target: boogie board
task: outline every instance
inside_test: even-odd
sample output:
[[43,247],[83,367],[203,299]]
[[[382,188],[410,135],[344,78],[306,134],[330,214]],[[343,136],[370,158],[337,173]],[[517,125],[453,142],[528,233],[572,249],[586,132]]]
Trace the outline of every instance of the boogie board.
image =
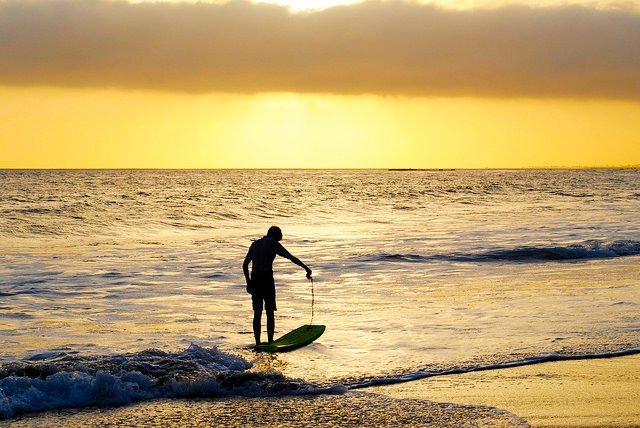
[[304,325],[279,338],[270,344],[263,344],[255,346],[254,350],[258,352],[287,352],[302,347],[311,343],[318,338],[324,333],[326,327],[323,325]]

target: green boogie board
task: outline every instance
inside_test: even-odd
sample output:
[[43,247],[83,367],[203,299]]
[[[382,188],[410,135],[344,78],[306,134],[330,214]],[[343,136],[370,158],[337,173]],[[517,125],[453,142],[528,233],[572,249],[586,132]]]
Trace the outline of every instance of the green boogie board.
[[255,346],[254,350],[258,352],[287,352],[302,347],[311,343],[322,335],[326,328],[324,325],[304,325],[279,338],[270,344],[263,344]]

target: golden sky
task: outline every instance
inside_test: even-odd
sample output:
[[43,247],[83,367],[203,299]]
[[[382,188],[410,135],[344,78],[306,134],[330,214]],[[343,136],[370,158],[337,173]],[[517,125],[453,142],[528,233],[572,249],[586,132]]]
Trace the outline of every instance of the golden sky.
[[378,2],[323,1],[263,3],[233,2],[113,2],[105,0],[0,0],[0,168],[366,168],[370,167],[461,168],[640,165],[640,14],[636,3],[540,1],[514,4],[496,1]]

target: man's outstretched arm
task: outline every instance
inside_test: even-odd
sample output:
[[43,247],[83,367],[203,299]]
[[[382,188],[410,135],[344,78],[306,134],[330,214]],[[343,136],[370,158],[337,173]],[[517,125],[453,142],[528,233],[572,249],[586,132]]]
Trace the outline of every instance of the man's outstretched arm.
[[276,248],[276,253],[281,256],[288,259],[295,264],[305,269],[307,278],[311,278],[312,270],[296,257],[289,253],[279,242]]

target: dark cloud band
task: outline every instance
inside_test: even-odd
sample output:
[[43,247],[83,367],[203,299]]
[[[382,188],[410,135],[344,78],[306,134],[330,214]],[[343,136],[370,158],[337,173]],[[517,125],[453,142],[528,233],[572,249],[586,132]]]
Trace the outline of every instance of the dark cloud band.
[[370,2],[309,13],[292,14],[278,6],[235,1],[226,4],[148,3],[133,4],[100,0],[54,0],[48,1],[0,0],[0,85],[54,85],[76,87],[110,87],[197,92],[220,91],[246,93],[276,91],[461,96],[536,97],[583,97],[640,99],[640,14],[631,10],[599,10],[576,6],[537,8],[514,6],[488,10],[455,11],[399,2]]

